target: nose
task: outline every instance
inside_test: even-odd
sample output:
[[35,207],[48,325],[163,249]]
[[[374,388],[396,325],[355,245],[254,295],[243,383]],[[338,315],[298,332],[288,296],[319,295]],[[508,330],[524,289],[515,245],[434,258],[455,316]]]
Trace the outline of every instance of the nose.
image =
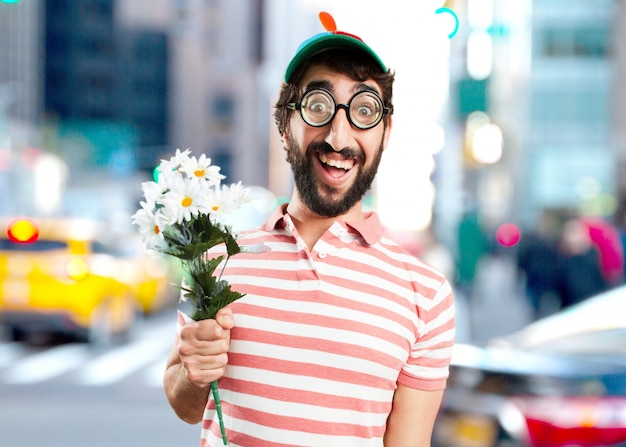
[[333,147],[335,151],[339,151],[344,148],[352,146],[352,126],[349,121],[346,108],[338,108],[335,115],[329,124],[329,132],[325,140],[329,144]]

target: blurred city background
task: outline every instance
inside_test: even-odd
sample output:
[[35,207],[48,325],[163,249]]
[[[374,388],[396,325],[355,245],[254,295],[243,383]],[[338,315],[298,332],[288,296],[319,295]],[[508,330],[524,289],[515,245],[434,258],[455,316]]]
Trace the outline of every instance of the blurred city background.
[[[361,36],[397,74],[393,135],[366,206],[379,212],[387,229],[413,252],[442,269],[454,285],[458,296],[459,342],[480,346],[624,281],[624,236],[626,229],[626,0],[609,0],[285,0],[0,0],[0,218],[87,219],[103,223],[109,232],[129,240],[134,230],[129,222],[141,199],[141,182],[151,179],[160,159],[169,158],[178,148],[209,156],[229,181],[253,186],[259,201],[235,223],[242,227],[257,224],[292,192],[291,174],[271,115],[286,65],[302,40],[323,30],[316,15],[323,9],[332,13],[339,29]],[[33,404],[52,378],[69,382],[75,368],[89,360],[95,372],[103,354],[81,345],[26,344],[18,327],[9,327],[0,343],[0,378],[10,385],[0,385],[0,414],[23,438],[1,439],[12,434],[0,429],[0,445],[37,446],[45,434],[19,428],[34,415],[23,399],[30,391]],[[114,393],[102,393],[87,398],[141,397],[137,417],[159,405],[165,410],[156,424],[142,424],[102,443],[106,445],[172,445],[174,438],[194,443],[199,429],[177,422],[160,394],[160,373],[171,339],[176,290],[169,292],[142,320],[142,334],[125,348],[154,355],[141,357],[136,369],[118,376],[131,379]],[[76,445],[99,434],[74,428],[77,438],[60,434],[58,445]],[[45,430],[53,430],[66,414],[62,411],[51,414]],[[58,404],[75,410],[74,421],[85,417],[77,402]],[[115,382],[83,375],[83,384]],[[7,280],[2,289],[4,298],[17,287]],[[163,268],[164,276],[176,279],[176,268]],[[116,356],[118,366],[138,355]],[[122,424],[133,416],[121,413],[115,423]],[[4,395],[22,403],[8,408]],[[169,433],[147,435],[140,428]],[[60,393],[52,401],[64,402]],[[33,360],[25,366],[14,362]]]

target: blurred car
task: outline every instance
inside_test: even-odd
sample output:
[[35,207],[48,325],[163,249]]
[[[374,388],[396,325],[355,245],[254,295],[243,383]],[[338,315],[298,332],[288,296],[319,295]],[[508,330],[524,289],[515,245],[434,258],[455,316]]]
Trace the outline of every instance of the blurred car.
[[149,253],[138,244],[135,235],[112,234],[103,223],[80,219],[14,219],[0,221],[0,226],[6,230],[0,237],[0,319],[12,340],[19,340],[35,333],[61,333],[75,336],[80,340],[97,343],[109,341],[113,336],[129,334],[138,315],[155,312],[174,302],[178,293],[170,284],[172,268],[164,258],[155,253]]
[[126,234],[123,238],[118,240],[114,247],[109,244],[109,249],[118,259],[120,266],[119,279],[130,287],[139,307],[139,311],[145,315],[149,315],[174,305],[178,302],[180,295],[180,290],[177,286],[181,283],[182,271],[179,259],[154,251],[146,251],[145,245],[136,234]]
[[484,348],[463,344],[456,345],[451,366],[451,373],[433,435],[433,447],[505,447],[522,446],[545,447],[574,447],[626,446],[626,286],[621,286],[588,299],[578,304],[535,322],[511,335],[494,339]]

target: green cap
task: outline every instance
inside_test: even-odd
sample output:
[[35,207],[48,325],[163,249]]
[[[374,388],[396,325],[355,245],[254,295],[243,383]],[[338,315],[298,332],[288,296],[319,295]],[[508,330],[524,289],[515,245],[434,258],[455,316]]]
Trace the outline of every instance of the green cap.
[[331,49],[348,49],[360,51],[370,57],[383,73],[387,71],[387,67],[375,52],[357,36],[345,32],[337,31],[334,20],[331,15],[322,11],[319,15],[321,21],[327,31],[316,35],[304,41],[298,48],[294,56],[288,65],[285,72],[284,77],[285,82],[290,82],[291,78],[296,70],[305,60],[318,53]]

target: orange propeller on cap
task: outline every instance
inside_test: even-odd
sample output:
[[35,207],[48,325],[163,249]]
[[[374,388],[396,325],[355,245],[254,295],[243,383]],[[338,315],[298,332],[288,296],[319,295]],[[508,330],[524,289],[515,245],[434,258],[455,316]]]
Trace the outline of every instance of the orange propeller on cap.
[[330,13],[323,11],[319,13],[319,17],[320,21],[326,30],[327,31],[332,32],[336,32],[337,30],[336,22]]

